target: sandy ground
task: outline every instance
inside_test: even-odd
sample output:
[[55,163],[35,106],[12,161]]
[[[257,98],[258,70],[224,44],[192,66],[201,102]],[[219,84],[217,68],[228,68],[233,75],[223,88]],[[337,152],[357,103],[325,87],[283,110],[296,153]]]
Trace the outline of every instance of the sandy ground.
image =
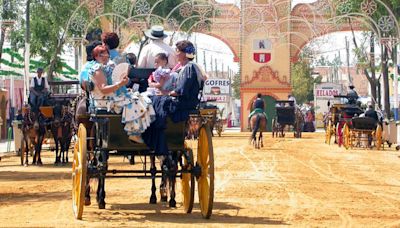
[[[165,204],[148,205],[151,184],[150,180],[134,179],[106,179],[106,210],[99,210],[93,199],[92,206],[85,207],[82,221],[75,220],[71,207],[71,166],[57,167],[53,165],[53,154],[45,151],[43,167],[32,166],[26,167],[19,166],[19,157],[6,157],[0,163],[0,226],[37,227],[78,227],[87,226],[102,227],[106,226],[131,227],[212,226],[271,226],[356,227],[365,227],[400,226],[400,153],[391,148],[380,151],[362,149],[346,150],[335,145],[325,145],[323,141],[323,133],[304,134],[302,139],[295,139],[291,136],[285,138],[273,139],[270,134],[266,134],[264,149],[256,150],[248,145],[248,133],[227,133],[220,137],[214,137],[215,167],[215,198],[213,216],[208,220],[202,219],[199,209],[197,191],[193,214],[185,214],[180,207],[180,203],[176,209],[170,209]],[[130,167],[122,157],[111,157],[110,168],[118,166]],[[177,201],[181,202],[181,196],[179,191]]]

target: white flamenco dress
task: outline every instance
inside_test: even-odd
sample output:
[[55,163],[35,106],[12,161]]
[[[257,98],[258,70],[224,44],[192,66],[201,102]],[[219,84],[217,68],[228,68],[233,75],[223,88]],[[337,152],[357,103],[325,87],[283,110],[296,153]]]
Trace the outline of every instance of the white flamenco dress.
[[[111,111],[122,115],[121,122],[125,125],[124,129],[129,136],[138,136],[146,130],[155,119],[155,112],[151,100],[146,93],[140,93],[123,87],[116,91],[112,98],[112,102],[110,106]],[[129,69],[129,64],[125,63],[117,65],[114,70],[112,74],[112,80],[113,84],[119,82]]]

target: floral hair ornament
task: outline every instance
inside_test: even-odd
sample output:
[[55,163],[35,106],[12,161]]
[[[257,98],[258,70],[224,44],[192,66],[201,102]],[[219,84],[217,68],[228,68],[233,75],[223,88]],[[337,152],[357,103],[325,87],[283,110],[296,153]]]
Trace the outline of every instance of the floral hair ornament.
[[195,56],[195,47],[190,45],[191,46],[187,46],[184,50],[185,54],[186,52],[186,57],[189,58],[193,59]]

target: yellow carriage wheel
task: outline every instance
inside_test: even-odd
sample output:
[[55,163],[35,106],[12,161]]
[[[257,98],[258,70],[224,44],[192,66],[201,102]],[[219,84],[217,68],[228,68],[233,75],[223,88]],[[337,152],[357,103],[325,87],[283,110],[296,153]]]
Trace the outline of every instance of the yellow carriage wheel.
[[326,136],[325,143],[329,145],[331,141],[332,131],[332,124],[330,119],[326,128]]
[[342,132],[342,138],[344,147],[347,149],[351,146],[351,141],[350,137],[351,137],[350,129],[347,123],[345,123],[342,130],[343,134]]
[[83,210],[85,193],[87,168],[87,134],[85,126],[82,124],[80,124],[78,130],[78,139],[75,145],[74,157],[72,167],[72,204],[74,215],[76,219],[82,219]]
[[182,202],[184,210],[187,213],[191,213],[191,212],[193,208],[194,201],[195,185],[195,176],[191,173],[189,172],[192,170],[194,161],[193,158],[193,153],[192,149],[188,148],[185,143],[186,153],[187,157],[183,156],[182,157],[182,164],[184,168],[185,166],[185,170],[190,171],[187,173],[182,173],[181,183],[182,187],[183,202]]
[[213,149],[211,133],[208,123],[200,128],[198,143],[197,159],[197,163],[201,168],[201,174],[198,179],[198,184],[199,202],[201,210],[202,216],[207,219],[211,217],[213,205],[214,191],[214,164]]
[[382,145],[382,140],[383,142],[382,137],[382,128],[380,124],[378,124],[375,132],[376,146],[377,150],[379,150],[380,149]]

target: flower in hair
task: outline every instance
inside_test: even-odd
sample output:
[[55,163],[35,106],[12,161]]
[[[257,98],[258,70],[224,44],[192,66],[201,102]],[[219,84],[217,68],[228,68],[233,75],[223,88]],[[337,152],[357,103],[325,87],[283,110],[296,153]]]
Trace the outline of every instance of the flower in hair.
[[195,54],[195,47],[190,45],[191,46],[187,46],[184,50],[185,53],[190,54]]
[[190,45],[191,46],[187,46],[184,50],[185,54],[186,52],[186,57],[189,58],[193,59],[195,56],[195,47]]

